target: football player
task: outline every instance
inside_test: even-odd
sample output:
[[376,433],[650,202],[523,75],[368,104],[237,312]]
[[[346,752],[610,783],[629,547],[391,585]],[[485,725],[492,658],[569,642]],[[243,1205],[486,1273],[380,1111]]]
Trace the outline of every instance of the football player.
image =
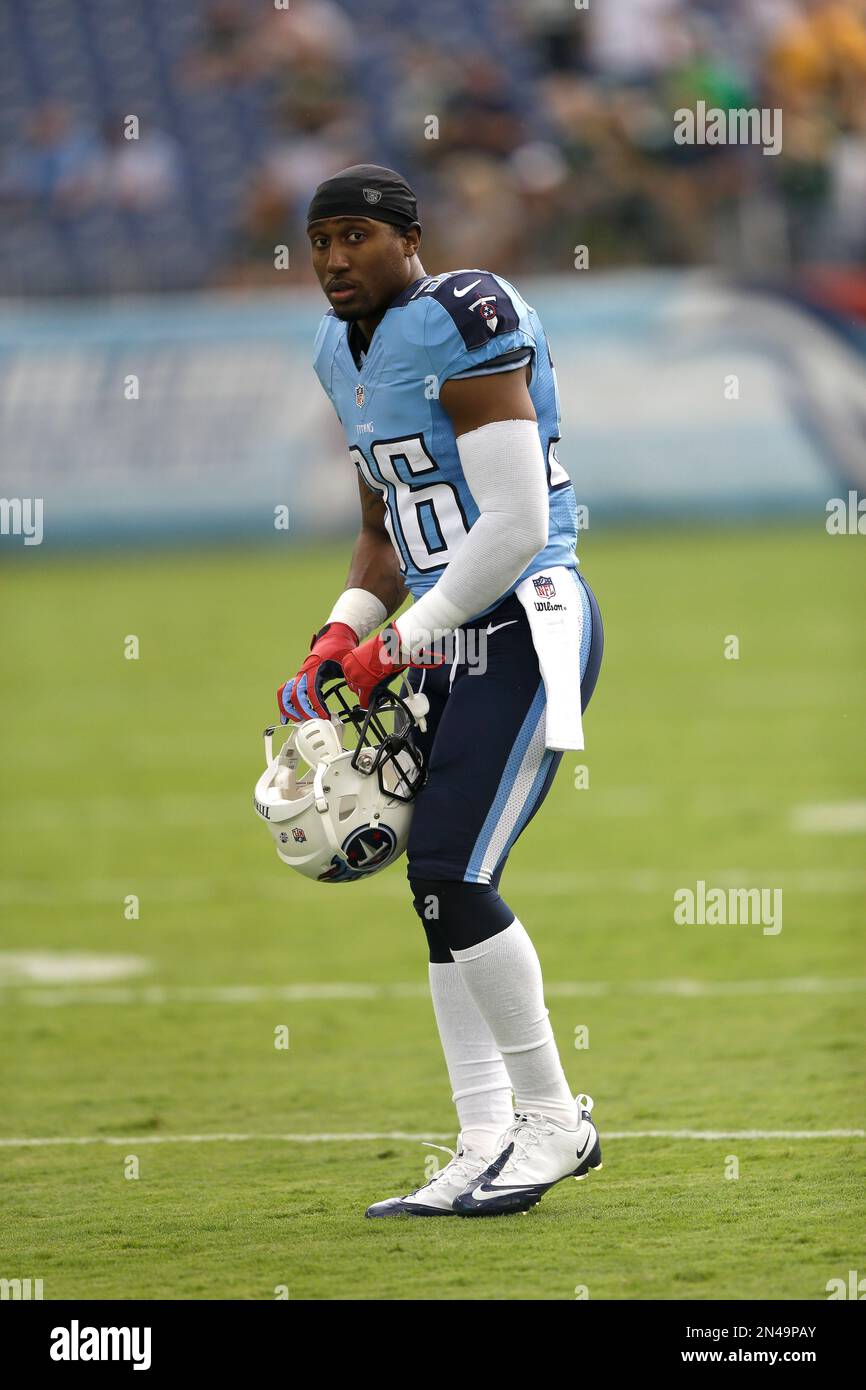
[[[346,583],[297,675],[279,688],[282,722],[329,716],[321,701],[322,677],[339,666],[364,709],[376,688],[401,672],[431,703],[426,732],[420,739],[429,775],[415,802],[407,853],[412,900],[428,940],[431,996],[460,1126],[456,1153],[432,1180],[408,1194],[373,1203],[367,1217],[501,1214],[529,1209],[555,1182],[602,1166],[590,1097],[572,1094],[560,1061],[545,1002],[538,956],[526,929],[497,890],[509,851],[548,793],[565,748],[583,748],[580,721],[598,677],[604,635],[596,601],[576,565],[577,509],[572,483],[558,460],[559,398],[553,365],[541,320],[510,283],[485,269],[462,269],[428,276],[419,258],[421,235],[415,196],[401,175],[383,167],[358,164],[320,184],[309,207],[307,229],[315,271],[330,305],[315,341],[315,370],[341,421],[358,478],[361,523]],[[415,603],[379,632],[410,592]],[[453,634],[446,662],[442,634]]]

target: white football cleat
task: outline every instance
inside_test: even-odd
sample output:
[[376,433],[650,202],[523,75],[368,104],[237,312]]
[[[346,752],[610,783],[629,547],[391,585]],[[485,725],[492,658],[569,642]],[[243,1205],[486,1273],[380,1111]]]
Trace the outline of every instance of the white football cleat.
[[451,1154],[451,1160],[424,1185],[405,1196],[386,1199],[369,1206],[364,1215],[371,1218],[406,1216],[447,1216],[456,1214],[453,1207],[454,1198],[463,1191],[488,1168],[499,1148],[485,1153],[463,1146],[462,1131],[457,1140],[458,1148],[456,1153],[448,1147],[423,1141],[429,1147]]
[[463,1216],[485,1216],[527,1211],[539,1202],[549,1188],[566,1177],[584,1178],[590,1170],[602,1168],[600,1138],[591,1117],[592,1097],[581,1094],[576,1097],[579,1119],[576,1129],[568,1129],[537,1112],[515,1112],[515,1123],[501,1135],[502,1152],[480,1177],[470,1182],[454,1202],[454,1211]]

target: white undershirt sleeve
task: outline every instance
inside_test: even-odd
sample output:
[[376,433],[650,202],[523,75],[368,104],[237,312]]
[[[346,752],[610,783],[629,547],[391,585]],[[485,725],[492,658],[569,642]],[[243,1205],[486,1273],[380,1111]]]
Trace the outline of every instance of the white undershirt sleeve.
[[403,659],[407,659],[411,648],[430,643],[488,608],[512,588],[514,583],[548,542],[549,504],[545,462],[536,420],[500,420],[458,436],[456,442],[466,482],[480,514],[437,583],[394,622],[401,638]]

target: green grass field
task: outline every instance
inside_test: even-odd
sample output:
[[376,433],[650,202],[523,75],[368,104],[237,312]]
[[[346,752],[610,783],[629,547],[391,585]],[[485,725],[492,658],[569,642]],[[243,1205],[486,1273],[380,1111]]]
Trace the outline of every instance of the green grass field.
[[[551,1016],[571,1083],[593,1095],[606,1164],[584,1183],[560,1183],[526,1219],[367,1222],[365,1205],[424,1181],[424,1135],[453,1146],[456,1122],[426,986],[426,952],[400,863],[365,885],[309,885],[282,866],[250,803],[278,679],[292,674],[345,576],[348,549],[169,553],[78,559],[29,550],[3,569],[3,779],[2,1104],[0,1277],[43,1278],[45,1298],[273,1298],[279,1285],[294,1299],[573,1299],[580,1284],[592,1299],[825,1299],[827,1280],[866,1270],[864,1230],[864,831],[799,830],[800,807],[864,801],[866,595],[861,539],[829,536],[815,528],[588,533],[580,553],[607,623],[604,669],[586,724],[587,754],[567,754],[546,805],[514,849],[501,889],[533,937],[546,975]],[[673,892],[702,878],[710,886],[781,887],[784,927],[674,925]],[[141,961],[141,974],[93,981],[55,975],[86,956]],[[719,1132],[720,1138],[642,1137],[646,1131]],[[590,1049],[574,1050],[576,1026],[589,1026]],[[139,660],[123,658],[128,635],[139,637]],[[724,659],[727,636],[739,637],[739,660]],[[273,1045],[280,1024],[291,1030],[288,1051]],[[576,765],[589,767],[590,787],[575,788]],[[139,896],[139,919],[125,917],[125,898]],[[10,1139],[96,1140],[33,1146]],[[281,1136],[331,1136],[302,1144]],[[741,1137],[781,1129],[790,1137]]]

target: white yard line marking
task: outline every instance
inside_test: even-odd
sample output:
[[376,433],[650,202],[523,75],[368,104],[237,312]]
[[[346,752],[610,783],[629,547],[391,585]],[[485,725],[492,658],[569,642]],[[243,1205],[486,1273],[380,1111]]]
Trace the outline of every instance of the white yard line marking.
[[[87,1005],[243,1004],[276,1001],[299,1003],[326,1001],[378,1001],[390,999],[429,999],[429,987],[426,982],[394,983],[336,982],[276,985],[150,986],[133,987],[108,985],[92,988],[58,986],[46,990],[17,986],[13,980],[0,989],[0,1002],[42,1007]],[[743,996],[858,993],[866,990],[866,977],[795,977],[764,980],[716,981],[681,979],[614,982],[592,981],[549,982],[544,986],[548,998],[577,998],[646,995],[688,999]]]
[[823,978],[819,977],[794,977],[765,980],[748,980],[720,982],[692,980],[685,979],[654,982],[650,981],[640,983],[632,989],[627,985],[622,986],[623,992],[645,993],[685,997],[712,997],[772,994],[824,994],[860,992],[866,989],[866,978],[852,977]]
[[757,1130],[724,1131],[680,1129],[613,1132],[607,1134],[606,1138],[618,1140],[652,1138],[664,1138],[708,1141],[727,1140],[769,1140],[856,1139],[866,1138],[866,1129],[839,1129],[820,1131],[794,1130]]
[[846,834],[866,831],[866,800],[851,800],[835,803],[806,804],[795,807],[791,814],[791,826],[794,831],[805,833]]
[[95,983],[123,979],[152,971],[152,963],[144,958],[132,955],[104,955],[84,952],[43,950],[28,951],[0,951],[0,985]]
[[[417,1143],[453,1138],[452,1132],[415,1134],[399,1131],[386,1132],[361,1132],[305,1134],[268,1134],[228,1133],[173,1135],[34,1137],[0,1138],[0,1148],[109,1145],[133,1148],[137,1146],[180,1143],[196,1144],[215,1143],[294,1143],[303,1144],[401,1141]],[[799,1141],[821,1139],[865,1139],[865,1129],[801,1130],[752,1130],[729,1131],[679,1129],[675,1130],[604,1131],[604,1140],[636,1140],[650,1138],[703,1141],[764,1140]]]

